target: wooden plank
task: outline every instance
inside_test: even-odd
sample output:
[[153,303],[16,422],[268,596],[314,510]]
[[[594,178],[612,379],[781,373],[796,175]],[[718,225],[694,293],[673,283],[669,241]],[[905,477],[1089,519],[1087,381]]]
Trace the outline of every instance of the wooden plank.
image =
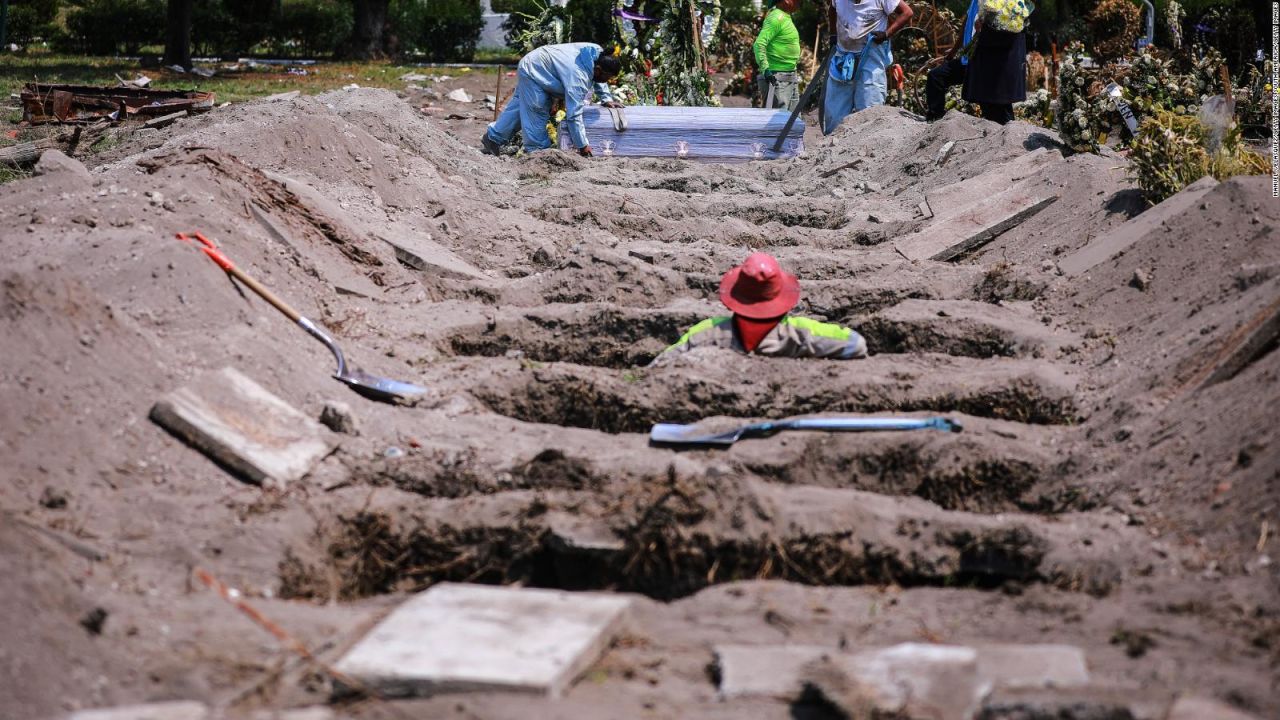
[[50,139],[29,143],[22,143],[0,149],[0,164],[16,167],[28,167],[33,165],[38,161],[44,150],[54,146],[54,141]]
[[1219,183],[1213,177],[1206,176],[1190,184],[1174,195],[1134,217],[1103,235],[1098,236],[1081,248],[1058,261],[1058,268],[1067,276],[1078,276],[1126,249],[1148,234],[1189,209]]
[[953,261],[983,246],[999,235],[1020,224],[1057,200],[1058,196],[1013,189],[999,194],[896,241],[893,246],[910,260],[930,259],[944,261]]
[[184,110],[148,120],[143,126],[145,128],[157,129],[165,127],[172,124],[178,120],[189,115],[188,111]]
[[977,204],[984,203],[993,195],[1010,189],[1015,183],[1038,174],[1047,168],[1062,161],[1061,153],[1040,148],[976,176],[950,184],[926,193],[926,202],[934,215],[944,218]]

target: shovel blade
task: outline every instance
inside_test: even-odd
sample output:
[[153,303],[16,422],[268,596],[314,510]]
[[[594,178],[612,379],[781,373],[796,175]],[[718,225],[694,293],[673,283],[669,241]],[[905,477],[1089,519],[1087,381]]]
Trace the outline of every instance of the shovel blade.
[[406,401],[411,401],[425,393],[426,389],[414,384],[375,376],[357,369],[348,369],[344,374],[334,374],[335,378],[351,387],[354,391],[370,399],[389,402]]
[[730,446],[737,440],[741,433],[741,429],[717,434],[704,434],[699,431],[696,425],[688,424],[680,424],[660,423],[652,426],[650,434],[650,443],[656,445],[672,445],[726,447]]

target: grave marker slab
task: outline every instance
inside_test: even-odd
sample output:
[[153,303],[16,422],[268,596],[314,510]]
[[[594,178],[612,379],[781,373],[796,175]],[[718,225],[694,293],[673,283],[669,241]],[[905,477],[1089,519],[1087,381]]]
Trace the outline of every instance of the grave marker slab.
[[620,626],[632,601],[627,596],[443,583],[417,595],[397,608],[337,662],[336,669],[374,690],[392,697],[422,696],[450,692],[504,690],[556,697],[603,652]]
[[227,367],[203,375],[187,385],[164,396],[152,408],[149,418],[223,467],[251,483],[279,487],[298,480],[337,446],[336,437],[319,424],[233,368]]

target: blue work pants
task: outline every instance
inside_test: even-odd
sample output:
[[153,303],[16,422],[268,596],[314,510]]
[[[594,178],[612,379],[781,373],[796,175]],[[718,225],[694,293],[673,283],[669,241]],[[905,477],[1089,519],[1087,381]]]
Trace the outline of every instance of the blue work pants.
[[835,131],[848,114],[884,103],[887,93],[887,69],[893,62],[890,42],[871,43],[857,69],[855,77],[848,83],[832,77],[830,67],[827,71],[824,92],[824,115],[823,134],[828,135]]
[[500,145],[507,144],[518,129],[523,132],[523,144],[525,152],[533,152],[551,147],[551,141],[547,132],[547,125],[550,120],[551,98],[537,82],[531,79],[521,70],[517,70],[517,88],[497,119],[489,125],[487,132],[490,138]]

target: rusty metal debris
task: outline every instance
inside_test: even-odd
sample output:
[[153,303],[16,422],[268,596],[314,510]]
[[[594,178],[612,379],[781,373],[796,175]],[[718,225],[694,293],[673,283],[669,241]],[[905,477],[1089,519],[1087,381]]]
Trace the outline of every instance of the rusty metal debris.
[[146,89],[133,87],[118,87],[112,88],[92,86],[27,83],[20,94],[23,110],[23,120],[29,124],[58,123],[87,123],[106,118],[117,122],[136,117],[156,117],[181,111],[198,112],[208,111],[214,106],[214,92]]

